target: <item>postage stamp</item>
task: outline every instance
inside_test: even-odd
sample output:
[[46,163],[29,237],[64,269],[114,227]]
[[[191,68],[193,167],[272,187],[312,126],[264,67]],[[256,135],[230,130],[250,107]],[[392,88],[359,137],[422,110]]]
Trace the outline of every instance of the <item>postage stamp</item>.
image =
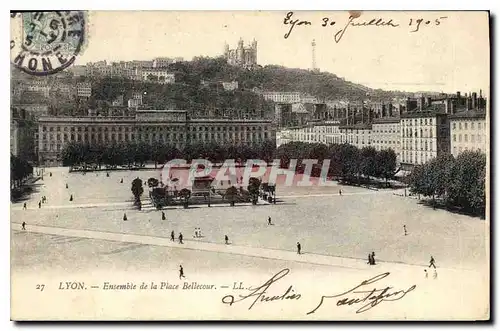
[[11,319],[16,321],[73,320],[292,320],[402,320],[490,320],[490,59],[489,12],[483,11],[88,11],[12,13],[10,188]]
[[12,28],[10,45],[11,51],[11,61],[18,68],[31,75],[41,76],[53,74],[65,69],[72,65],[82,50],[86,36],[85,27],[86,22],[85,13],[81,11],[61,11],[45,12],[42,11],[38,12],[11,12],[11,24]]

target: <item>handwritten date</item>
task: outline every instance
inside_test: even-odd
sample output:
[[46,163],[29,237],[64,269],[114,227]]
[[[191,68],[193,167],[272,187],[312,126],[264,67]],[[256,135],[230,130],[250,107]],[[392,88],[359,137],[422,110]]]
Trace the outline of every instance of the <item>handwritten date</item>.
[[[340,42],[344,36],[349,27],[379,27],[398,28],[404,25],[391,18],[376,18],[363,20],[359,17],[349,16],[348,20],[340,25],[340,28],[335,28],[334,39],[336,43]],[[410,28],[410,32],[419,32],[422,26],[439,26],[448,17],[444,16],[432,19],[416,18],[410,18],[408,24]],[[294,16],[294,12],[288,12],[284,18],[283,23],[288,29],[284,36],[285,39],[288,39],[295,27],[302,26],[309,26],[313,25],[313,22],[305,20],[296,19]],[[321,27],[333,27],[338,25],[337,22],[328,17],[323,17],[319,23]]]

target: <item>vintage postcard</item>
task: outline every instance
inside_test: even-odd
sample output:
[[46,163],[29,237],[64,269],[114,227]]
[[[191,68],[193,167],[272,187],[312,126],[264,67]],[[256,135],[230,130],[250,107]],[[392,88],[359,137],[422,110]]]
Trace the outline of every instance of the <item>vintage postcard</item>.
[[11,37],[10,177],[11,319],[17,321],[73,320],[225,320],[408,320],[490,320],[490,63],[489,12],[483,11],[35,11],[10,13]]

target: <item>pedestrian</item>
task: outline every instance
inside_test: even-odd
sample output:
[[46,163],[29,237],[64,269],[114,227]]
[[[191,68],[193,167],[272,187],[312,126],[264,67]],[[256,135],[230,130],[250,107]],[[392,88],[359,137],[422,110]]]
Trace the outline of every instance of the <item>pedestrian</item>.
[[340,188],[339,190],[339,194],[341,197],[342,193],[342,190]]
[[66,182],[66,189],[68,189],[68,184]]
[[407,233],[406,225],[403,225],[404,230],[404,234],[406,237]]
[[178,239],[179,239],[179,243],[182,244],[183,244],[183,237],[182,233],[180,233]]
[[426,280],[428,277],[428,273],[426,269],[424,269],[425,275]]
[[73,195],[70,195],[70,197],[69,201],[73,201]]
[[271,217],[268,217],[268,225],[272,225]]
[[162,220],[166,220],[166,217],[164,212],[162,210]]
[[26,230],[25,225],[26,227],[26,222],[23,221],[22,226],[22,230]]
[[123,183],[123,178],[121,178],[120,183]]
[[225,244],[228,245],[229,243],[229,239],[227,235],[225,235]]
[[432,266],[434,267],[435,270],[436,268],[435,261],[433,257],[434,256],[431,256],[429,268]]
[[49,173],[50,177],[52,177],[52,172]]
[[41,202],[40,200],[38,204],[39,208],[41,208]]
[[171,232],[171,241],[175,241],[175,235],[173,229]]
[[127,216],[125,212],[123,216],[123,221],[127,221]]
[[372,255],[372,265],[376,265],[375,258],[375,254],[373,251],[371,257]]
[[198,238],[198,228],[195,228],[194,231],[194,236],[192,237],[197,238]]
[[372,265],[373,265],[372,258],[371,254],[369,252],[368,256],[368,260],[367,264]]
[[301,252],[301,245],[298,241],[297,244],[297,254],[299,254],[300,256]]
[[183,268],[181,264],[180,266],[179,271],[179,279],[184,278],[186,278],[184,274]]
[[200,238],[204,237],[202,235],[201,228],[198,228],[198,232],[199,238]]
[[433,279],[437,279],[438,276],[437,271],[435,268],[433,275]]
[[23,209],[26,210],[27,208],[27,206],[26,201],[23,205]]

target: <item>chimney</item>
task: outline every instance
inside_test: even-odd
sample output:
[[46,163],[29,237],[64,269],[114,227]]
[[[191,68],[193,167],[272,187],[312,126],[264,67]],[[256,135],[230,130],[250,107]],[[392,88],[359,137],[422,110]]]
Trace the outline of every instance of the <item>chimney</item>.
[[460,101],[461,98],[461,94],[459,90],[456,94],[458,100]]
[[455,112],[455,103],[452,99],[450,102],[450,114],[454,114]]
[[476,109],[478,108],[477,97],[477,93],[475,92],[473,93],[472,94],[472,109]]
[[432,102],[432,98],[431,97],[427,97],[427,101],[426,99],[427,103],[426,101],[426,106],[430,106]]

